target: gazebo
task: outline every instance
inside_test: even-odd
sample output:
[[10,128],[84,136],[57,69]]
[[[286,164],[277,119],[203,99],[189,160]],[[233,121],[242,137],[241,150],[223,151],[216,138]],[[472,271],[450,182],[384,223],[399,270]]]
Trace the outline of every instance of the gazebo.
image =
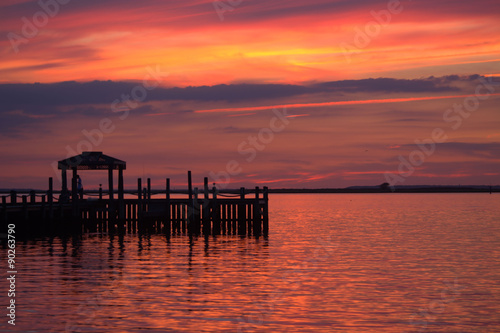
[[109,198],[112,201],[114,196],[113,185],[113,170],[118,170],[118,199],[123,200],[123,172],[126,168],[126,162],[106,155],[101,152],[85,151],[78,155],[58,161],[58,169],[62,170],[62,194],[63,198],[68,198],[67,170],[72,170],[72,196],[75,201],[77,197],[77,170],[108,170]]

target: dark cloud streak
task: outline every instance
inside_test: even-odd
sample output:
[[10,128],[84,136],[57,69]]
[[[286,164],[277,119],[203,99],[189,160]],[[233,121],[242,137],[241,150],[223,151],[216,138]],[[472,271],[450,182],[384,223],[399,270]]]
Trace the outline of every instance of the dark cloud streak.
[[[276,84],[223,84],[211,86],[161,88],[157,88],[147,92],[147,101],[199,101],[203,102],[214,101],[238,102],[273,99],[318,93],[339,92],[353,93],[366,92],[384,92],[388,93],[409,92],[417,93],[428,92],[460,91],[460,89],[452,86],[453,79],[434,78],[407,80],[385,78],[335,81],[306,85]],[[38,83],[30,84],[0,84],[1,110],[12,110],[34,105],[39,106],[53,106],[95,104],[110,104],[116,99],[120,99],[123,94],[130,94],[135,87],[142,86],[142,82],[95,81],[82,83],[73,81],[45,84]],[[472,80],[478,77],[458,77],[454,80]]]

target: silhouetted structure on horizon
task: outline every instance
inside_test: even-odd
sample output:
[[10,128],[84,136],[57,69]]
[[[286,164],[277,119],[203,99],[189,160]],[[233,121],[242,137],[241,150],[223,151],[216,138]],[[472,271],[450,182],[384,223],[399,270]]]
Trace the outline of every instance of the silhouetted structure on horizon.
[[67,171],[72,169],[72,199],[75,200],[78,193],[77,190],[77,186],[78,170],[108,170],[108,190],[110,199],[113,199],[114,195],[113,182],[113,170],[118,170],[118,196],[123,198],[123,172],[126,168],[126,162],[106,155],[101,152],[82,152],[81,154],[62,160],[58,162],[58,169],[61,169],[62,187],[61,200],[67,200],[69,196],[68,194],[67,177]]

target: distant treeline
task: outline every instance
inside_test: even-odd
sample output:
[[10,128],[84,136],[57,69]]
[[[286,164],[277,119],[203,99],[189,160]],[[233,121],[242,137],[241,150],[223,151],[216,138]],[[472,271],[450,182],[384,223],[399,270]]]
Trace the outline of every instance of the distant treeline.
[[354,186],[356,187],[340,188],[331,188],[309,189],[290,189],[286,188],[276,189],[269,189],[269,193],[453,193],[496,192],[500,192],[500,186],[424,186],[396,186],[392,188],[391,187],[371,186]]
[[[402,185],[392,187],[386,183],[376,186],[355,186],[344,188],[319,188],[315,189],[279,188],[269,188],[269,193],[473,193],[500,192],[500,185],[491,186],[485,185],[463,185],[447,186],[425,185]],[[218,193],[240,194],[240,189],[218,189]],[[18,189],[16,191],[20,193],[29,193],[31,190],[38,194],[47,192],[42,190]],[[171,193],[183,194],[187,194],[188,190],[178,189],[176,190],[171,190]],[[10,193],[12,189],[0,189],[0,195],[5,195]],[[164,193],[164,190],[151,190],[152,194],[159,194]],[[245,193],[255,193],[254,188],[245,189]],[[85,193],[97,193],[99,190],[86,190]],[[135,190],[125,190],[126,194],[135,192]],[[54,192],[59,194],[59,191]],[[103,191],[107,193],[108,190]]]

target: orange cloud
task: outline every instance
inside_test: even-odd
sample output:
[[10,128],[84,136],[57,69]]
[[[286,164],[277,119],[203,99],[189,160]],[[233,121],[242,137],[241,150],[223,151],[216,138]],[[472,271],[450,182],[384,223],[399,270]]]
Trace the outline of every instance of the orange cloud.
[[[319,103],[310,103],[290,104],[274,105],[270,106],[248,107],[223,108],[219,109],[197,110],[196,113],[219,112],[234,112],[254,110],[266,110],[276,108],[291,108],[314,107],[328,106],[347,105],[377,104],[384,103],[395,103],[416,101],[433,100],[443,99],[462,98],[473,96],[475,96],[473,93],[468,95],[460,95],[438,96],[413,97],[403,98],[381,99],[362,100],[344,101],[325,102]],[[490,94],[490,96],[500,96],[499,92],[494,94]]]
[[[323,3],[310,2],[308,6],[292,2],[277,4],[277,11],[271,11],[262,3],[239,7],[229,14],[228,20],[220,22],[210,2],[189,1],[182,3],[144,1],[139,5],[109,1],[104,4],[93,3],[62,6],[58,15],[52,17],[36,36],[20,46],[19,54],[13,53],[9,39],[1,39],[2,59],[0,70],[3,82],[51,82],[69,80],[120,79],[142,79],[145,67],[157,64],[171,72],[170,83],[179,86],[226,83],[238,81],[279,82],[295,82],[368,77],[374,75],[398,77],[420,77],[423,73],[431,75],[453,74],[464,70],[468,73],[491,73],[498,76],[498,51],[500,43],[496,37],[500,31],[494,7],[477,3],[450,7],[444,4],[429,14],[425,4],[405,5],[403,12],[393,17],[390,24],[380,28],[378,33],[370,37],[368,44],[357,48],[348,63],[341,43],[355,45],[357,31],[363,31],[373,19],[369,12],[383,10],[385,6],[346,4],[341,9],[334,1],[326,11]],[[0,9],[5,13],[0,22],[0,30],[21,34],[23,16],[30,17],[41,8],[35,4],[28,7],[6,6]],[[477,7],[491,8],[488,12]]]

